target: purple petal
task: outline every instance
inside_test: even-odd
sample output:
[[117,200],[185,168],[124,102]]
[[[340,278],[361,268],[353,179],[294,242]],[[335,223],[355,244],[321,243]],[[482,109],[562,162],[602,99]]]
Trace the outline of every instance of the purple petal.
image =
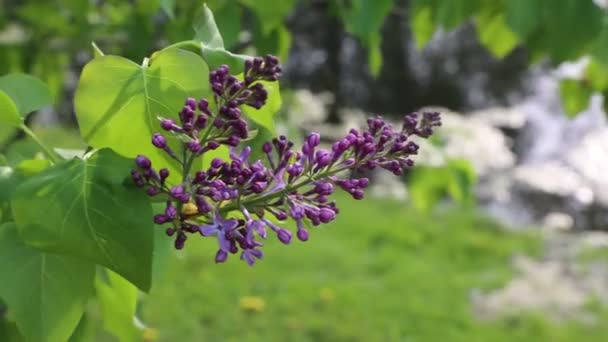
[[227,252],[231,250],[230,249],[231,245],[229,240],[227,239],[226,238],[224,233],[220,231],[219,232],[217,236],[218,236],[218,241],[220,249]]
[[211,236],[217,234],[219,231],[219,226],[216,224],[212,224],[210,225],[203,225],[199,227],[199,231],[201,235],[206,236]]

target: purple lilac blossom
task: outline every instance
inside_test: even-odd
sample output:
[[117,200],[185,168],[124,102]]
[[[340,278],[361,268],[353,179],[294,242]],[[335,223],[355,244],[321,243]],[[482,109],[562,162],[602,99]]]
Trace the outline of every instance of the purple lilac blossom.
[[[166,230],[167,235],[174,237],[175,248],[182,249],[189,235],[197,233],[203,236],[217,238],[219,248],[214,256],[217,263],[225,262],[230,254],[240,253],[240,258],[251,265],[264,256],[260,249],[270,233],[285,245],[292,242],[293,234],[283,223],[289,220],[295,221],[297,240],[309,241],[309,228],[332,222],[339,213],[337,204],[329,199],[336,189],[341,189],[357,200],[363,199],[369,183],[368,178],[345,178],[338,176],[345,171],[365,172],[379,167],[398,175],[413,166],[412,157],[418,153],[418,145],[409,138],[413,136],[428,138],[441,123],[439,113],[411,113],[404,116],[401,127],[397,128],[378,116],[369,119],[365,130],[352,129],[329,148],[321,148],[321,136],[314,132],[309,134],[299,149],[283,135],[262,145],[264,160],[251,160],[252,150],[242,141],[249,137],[248,123],[242,116],[242,105],[260,109],[266,102],[268,94],[260,81],[272,82],[280,78],[281,68],[275,56],[246,60],[243,81],[232,75],[225,65],[210,73],[209,79],[217,112],[211,111],[208,99],[187,98],[178,114],[179,120],[160,118],[160,128],[167,133],[181,137],[183,156],[181,160],[168,146],[166,137],[161,133],[153,133],[152,144],[180,162],[186,175],[181,183],[169,185],[170,171],[164,167],[157,173],[148,157],[140,155],[135,159],[136,168],[131,172],[134,184],[144,188],[150,196],[165,196],[166,209],[152,218],[156,225],[170,225]],[[193,160],[222,145],[230,147],[229,159],[214,158],[206,170],[190,170]]]

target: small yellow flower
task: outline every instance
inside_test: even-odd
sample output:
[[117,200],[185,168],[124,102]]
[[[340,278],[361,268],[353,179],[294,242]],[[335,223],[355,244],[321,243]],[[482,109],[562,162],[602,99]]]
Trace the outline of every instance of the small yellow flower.
[[194,215],[198,213],[198,208],[194,203],[190,202],[187,203],[182,206],[182,213],[189,216],[192,215]]
[[322,288],[319,293],[319,296],[321,300],[326,302],[333,301],[335,298],[335,294],[333,290],[329,288]]
[[159,336],[159,332],[157,329],[151,328],[145,328],[143,332],[142,340],[146,342],[153,342],[158,340]]
[[240,308],[245,311],[254,312],[263,312],[265,308],[266,304],[264,300],[260,297],[254,296],[245,296],[240,299]]

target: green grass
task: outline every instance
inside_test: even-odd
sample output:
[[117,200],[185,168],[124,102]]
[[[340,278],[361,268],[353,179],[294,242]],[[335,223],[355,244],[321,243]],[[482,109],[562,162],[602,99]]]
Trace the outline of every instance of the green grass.
[[[251,269],[234,257],[225,265],[216,265],[212,262],[217,242],[196,238],[189,240],[185,250],[170,260],[162,278],[145,301],[141,316],[148,325],[158,330],[160,341],[490,341],[568,341],[573,339],[602,340],[608,335],[607,329],[574,322],[551,323],[536,313],[490,322],[475,319],[469,299],[471,288],[486,290],[500,286],[513,276],[510,260],[514,253],[537,254],[540,249],[540,237],[505,232],[494,223],[470,212],[455,209],[425,217],[395,201],[370,199],[359,202],[340,197],[342,213],[334,224],[314,230],[309,241],[285,246],[272,238],[265,247],[266,258]],[[246,311],[238,305],[243,296],[259,296],[265,303],[264,310],[257,312]]]

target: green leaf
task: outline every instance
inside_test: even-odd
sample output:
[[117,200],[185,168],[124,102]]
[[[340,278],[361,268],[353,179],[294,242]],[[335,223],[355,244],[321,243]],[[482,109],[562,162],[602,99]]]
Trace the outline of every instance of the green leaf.
[[498,12],[484,11],[476,17],[477,33],[480,41],[491,53],[500,58],[504,57],[516,47],[518,43],[518,37],[506,26],[504,13]]
[[510,0],[505,2],[506,21],[510,29],[519,36],[519,38],[523,40],[527,38],[541,25],[541,21],[543,5],[544,0]]
[[370,72],[373,77],[378,77],[381,71],[383,62],[381,46],[380,35],[376,35],[369,41],[368,48],[368,63]]
[[[153,285],[151,290],[152,294],[163,279],[170,260],[171,253],[174,249],[173,244],[173,240],[166,235],[166,227],[159,225],[155,225],[154,230],[154,247],[153,254],[152,277],[152,281]],[[165,207],[165,203],[154,203],[153,206],[154,212],[162,212]]]
[[[119,154],[126,157],[134,157],[139,154],[147,155],[155,165],[168,166],[176,176],[179,164],[162,151],[154,147],[151,143],[152,134],[160,131],[159,116],[177,119],[178,113],[187,97],[201,98],[210,95],[208,80],[209,69],[202,59],[193,53],[179,49],[162,50],[151,61],[151,66],[141,66],[121,57],[107,55],[93,60],[86,65],[82,73],[80,82],[75,95],[75,109],[81,133],[87,143],[96,148],[110,147]],[[177,139],[168,139],[170,145],[176,152],[182,147]]]
[[431,39],[436,29],[435,23],[433,19],[433,15],[432,8],[424,1],[415,1],[412,8],[412,15],[411,24],[415,43],[417,50],[422,50]]
[[170,19],[174,19],[175,15],[174,11],[175,5],[175,0],[160,0],[160,6]]
[[0,166],[0,190],[0,202],[6,201],[10,200],[13,193],[19,184],[25,179],[38,173],[47,168],[51,165],[49,161],[45,159],[34,159],[30,160],[24,160],[19,162],[15,169],[9,166]]
[[8,201],[11,197],[12,194],[16,188],[18,182],[17,177],[18,177],[12,167],[6,166],[0,166],[0,189],[3,189],[0,192],[0,202],[4,201]]
[[16,127],[19,127],[22,123],[22,119],[19,114],[17,107],[13,100],[4,92],[0,89],[0,123]]
[[591,88],[582,81],[571,79],[565,79],[560,82],[560,92],[563,106],[567,116],[573,118],[588,107],[590,98],[593,92]]
[[415,208],[424,212],[431,210],[444,196],[449,182],[449,171],[445,168],[435,168],[431,167],[417,166],[412,173],[412,174],[409,184],[409,192],[412,203]]
[[599,62],[595,59],[592,59],[587,66],[585,70],[585,79],[589,82],[591,87],[595,90],[603,90],[608,88],[608,65]]
[[447,1],[440,1],[436,3],[438,5],[437,12],[437,20],[442,26],[448,30],[451,30],[461,24],[472,16],[477,9],[478,5],[478,0],[451,0]]
[[109,270],[105,269],[102,273],[97,276],[95,280],[95,287],[98,300],[100,304],[103,317],[103,325],[105,329],[116,337],[122,342],[141,341],[143,332],[135,326],[134,319],[136,312],[138,291],[136,287],[126,280],[117,274]]
[[343,17],[347,31],[359,38],[364,45],[369,49],[369,63],[370,71],[375,77],[380,71],[382,61],[380,47],[381,40],[380,31],[386,18],[393,7],[393,0],[352,0],[350,9],[343,9],[344,13]]
[[452,199],[457,203],[464,205],[472,205],[475,201],[474,187],[476,183],[477,179],[476,173],[472,164],[466,160],[449,160],[446,166],[450,173],[449,183],[448,181],[447,191]]
[[4,91],[15,103],[19,113],[23,116],[33,111],[38,110],[52,104],[53,102],[49,89],[41,80],[29,75],[16,73],[0,77],[0,90]]
[[379,34],[386,17],[390,12],[393,7],[393,0],[352,0],[350,8],[344,10],[344,20],[347,31],[348,31],[366,43],[371,34]]
[[214,16],[210,9],[205,4],[196,14],[193,26],[195,33],[194,41],[198,42],[200,46],[200,53],[211,69],[215,69],[224,64],[228,65],[233,73],[241,73],[244,67],[244,61],[249,57],[244,55],[234,54],[228,51],[224,47],[224,43],[219,30],[215,22]]
[[205,3],[196,13],[193,23],[193,28],[195,32],[195,36],[194,39],[201,42],[204,47],[224,49],[224,42],[215,21],[213,14],[207,5]]
[[[32,177],[18,186],[11,203],[15,220],[24,239],[28,245],[41,249],[80,257],[107,267],[123,276],[146,292],[150,287],[153,241],[151,217],[152,211],[148,198],[141,189],[127,187],[122,183],[131,170],[133,162],[117,155],[109,149],[104,149],[87,156],[84,160],[76,159],[56,165]],[[32,210],[45,214],[33,215]]]
[[604,19],[602,29],[596,41],[595,42],[591,52],[594,58],[603,64],[608,65],[608,15]]
[[238,42],[240,33],[242,29],[241,10],[239,4],[233,1],[225,1],[222,6],[217,8],[211,7],[213,11],[217,25],[220,31],[224,44],[224,48],[230,48]]
[[14,318],[21,333],[30,341],[64,342],[68,339],[77,325],[83,313],[85,305],[93,290],[93,281],[95,266],[82,260],[62,255],[56,255],[42,252],[24,245],[18,235],[15,224],[9,223],[0,226],[0,274],[3,278],[0,282],[0,295],[7,304],[10,315]]
[[268,34],[277,27],[282,25],[288,15],[294,8],[296,1],[294,0],[283,0],[279,1],[271,0],[241,0],[241,3],[249,8],[254,12],[258,19],[262,24],[262,29],[265,34]]
[[575,59],[583,55],[591,46],[593,42],[598,36],[602,28],[603,19],[605,15],[601,9],[591,1],[569,0],[552,0],[545,6],[543,6],[544,14],[542,19],[545,27],[543,39],[550,55],[553,61],[557,63],[570,59]]

